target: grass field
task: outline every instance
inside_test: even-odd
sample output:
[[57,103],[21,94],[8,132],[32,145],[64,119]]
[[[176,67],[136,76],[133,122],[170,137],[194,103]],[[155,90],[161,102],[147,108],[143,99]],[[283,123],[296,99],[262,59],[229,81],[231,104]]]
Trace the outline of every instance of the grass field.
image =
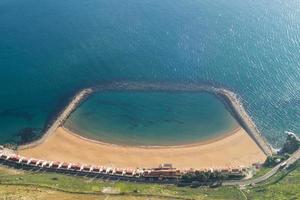
[[211,200],[228,199],[232,200],[247,199],[276,199],[280,200],[287,199],[300,199],[300,165],[298,164],[294,171],[288,172],[281,172],[272,178],[265,184],[252,187],[241,188],[235,187],[220,187],[215,189],[204,187],[199,188],[179,187],[171,185],[147,184],[142,184],[123,182],[118,182],[98,180],[82,177],[74,177],[52,173],[41,173],[27,172],[10,169],[4,167],[0,167],[0,200],[15,199],[29,200],[34,199],[61,199],[66,200],[70,199],[87,200],[102,199],[119,200],[132,200],[149,199],[153,200],[160,199],[193,199],[197,200],[206,199]]
[[297,165],[294,170],[293,170],[289,172],[284,171],[277,174],[269,180],[268,181],[267,183],[246,189],[244,192],[246,195],[248,199],[267,200],[265,199],[276,200],[300,200],[300,162],[298,161]]

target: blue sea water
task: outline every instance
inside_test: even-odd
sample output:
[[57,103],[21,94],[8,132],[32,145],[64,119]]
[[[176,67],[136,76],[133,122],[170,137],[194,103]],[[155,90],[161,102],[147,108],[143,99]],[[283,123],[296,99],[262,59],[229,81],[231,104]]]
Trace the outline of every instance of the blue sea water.
[[69,97],[79,88],[94,85],[100,82],[118,80],[188,82],[209,82],[227,87],[233,90],[242,98],[246,108],[263,134],[276,146],[284,140],[284,130],[290,130],[300,134],[300,2],[296,0],[178,0],[151,1],[147,0],[67,0],[63,1],[53,0],[38,1],[34,0],[1,0],[0,6],[0,142],[4,143],[21,140],[19,134],[28,129],[34,129],[37,135],[57,110],[68,101]]
[[102,141],[116,144],[152,146],[159,145],[177,145],[194,143],[212,138],[232,131],[239,126],[224,105],[217,97],[211,94],[202,92],[198,93],[184,92],[159,92],[107,91],[96,93],[91,97],[77,109],[65,123],[65,127],[86,137]]

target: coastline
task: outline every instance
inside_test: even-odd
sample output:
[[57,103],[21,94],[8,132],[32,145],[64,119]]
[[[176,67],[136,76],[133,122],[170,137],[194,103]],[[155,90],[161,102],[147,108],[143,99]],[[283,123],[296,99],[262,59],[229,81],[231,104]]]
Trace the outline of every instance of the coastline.
[[248,115],[239,99],[237,98],[236,94],[231,91],[224,88],[218,88],[213,86],[192,84],[173,84],[151,83],[124,82],[113,82],[115,83],[104,84],[89,88],[84,89],[78,92],[67,106],[63,110],[57,118],[49,127],[40,139],[27,144],[21,145],[17,148],[24,149],[33,147],[42,143],[46,140],[48,136],[52,134],[58,127],[62,126],[64,122],[69,116],[77,107],[82,102],[91,94],[98,91],[113,90],[146,91],[175,91],[198,92],[202,91],[205,92],[209,92],[218,96],[224,99],[232,112],[241,125],[267,156],[272,155],[274,151],[272,147],[260,133],[256,127],[250,116]]
[[56,120],[50,122],[47,127],[48,127],[43,135],[38,139],[25,144],[20,145],[19,144],[18,149],[23,149],[32,148],[41,144],[50,136],[54,133],[56,129],[63,125],[64,123],[70,115],[84,100],[86,98],[94,92],[91,88],[85,88],[87,89],[80,90],[72,99],[68,104],[61,112],[57,114],[57,116]]
[[155,148],[156,149],[175,148],[180,148],[197,146],[204,145],[212,143],[225,139],[225,138],[235,134],[242,129],[241,127],[237,127],[230,131],[214,137],[207,139],[202,140],[197,142],[191,143],[182,144],[176,145],[167,145],[163,146],[157,145],[145,145],[147,146],[139,145],[131,145],[121,144],[117,144],[106,142],[100,140],[92,139],[82,136],[78,133],[63,126],[61,127],[59,127],[69,134],[74,136],[82,140],[84,140],[88,142],[98,144],[111,146],[122,147],[134,147],[138,148],[151,149]]
[[[99,153],[99,145],[102,150],[108,154],[113,150],[117,155],[113,156],[119,159],[111,160],[111,164],[122,164],[118,161],[123,159],[119,156],[132,157],[137,152],[143,150],[147,150],[144,157],[149,157],[148,154],[153,155],[153,151],[168,151],[167,156],[160,157],[161,152],[156,152],[155,158],[161,162],[166,162],[169,157],[174,157],[178,151],[185,150],[185,157],[178,158],[175,164],[182,162],[191,165],[186,167],[199,167],[204,166],[195,164],[193,160],[196,154],[210,159],[210,162],[214,162],[214,157],[217,162],[222,161],[218,164],[229,166],[239,160],[241,160],[236,163],[249,165],[255,162],[263,162],[267,156],[272,155],[273,151],[271,146],[259,132],[251,118],[246,112],[236,94],[229,90],[222,88],[217,88],[213,86],[192,84],[172,84],[150,83],[122,82],[114,82],[116,83],[103,84],[96,87],[84,89],[78,92],[66,107],[62,111],[40,139],[18,147],[18,151],[32,157],[37,156],[37,158],[44,159],[48,158],[53,160],[61,158],[76,162],[90,162],[90,160],[85,160],[85,158],[77,159],[73,153],[64,155],[58,152],[55,154],[51,149],[55,148],[55,144],[59,144],[59,149],[64,152],[76,151],[79,146],[86,151],[93,149],[90,153],[100,155],[105,158],[107,156]],[[95,92],[107,91],[105,90],[124,91],[158,91],[181,92],[207,92],[216,95],[225,101],[226,105],[228,105],[231,112],[241,125],[241,129],[233,133],[226,134],[220,137],[212,138],[211,140],[184,145],[170,147],[159,146],[154,148],[148,147],[141,148],[132,146],[123,146],[105,143],[98,141],[85,138],[71,131],[67,131],[62,128],[65,121],[70,115],[87,97]],[[210,153],[199,151],[199,148],[207,148],[211,147],[213,152],[217,149],[221,152],[226,152],[227,148],[227,154],[218,153]],[[236,137],[239,134],[239,139],[244,141],[244,145],[238,140],[228,146],[224,145],[229,140]],[[129,164],[135,163],[141,166],[137,161],[142,158],[136,156],[130,163],[126,163],[125,167]],[[78,146],[71,145],[70,149],[66,149],[62,142],[69,145],[71,141]],[[186,152],[191,152],[191,148],[195,150],[190,154]],[[60,140],[57,140],[57,136],[61,136]],[[133,154],[127,151],[131,149]],[[186,159],[192,159],[188,163]],[[206,168],[212,165],[205,165]],[[41,149],[37,153],[36,149]],[[184,155],[182,151],[179,155]],[[223,156],[227,160],[222,160]],[[152,164],[156,163],[162,164],[154,161]],[[98,163],[89,163],[93,165]],[[84,146],[87,142],[88,146]],[[116,148],[119,151],[117,154]],[[86,153],[81,152],[87,156]],[[249,144],[251,147],[249,150]]]
[[41,144],[35,147],[19,150],[17,153],[22,156],[45,160],[52,160],[92,165],[98,165],[110,167],[131,168],[151,168],[156,167],[160,164],[165,163],[172,163],[175,168],[182,169],[187,169],[192,168],[196,169],[211,168],[221,168],[241,166],[248,167],[257,162],[262,163],[267,157],[245,131],[241,128],[222,138],[204,143],[193,144],[189,145],[160,147],[146,147],[122,146],[94,141],[79,136],[61,127],[60,127]]

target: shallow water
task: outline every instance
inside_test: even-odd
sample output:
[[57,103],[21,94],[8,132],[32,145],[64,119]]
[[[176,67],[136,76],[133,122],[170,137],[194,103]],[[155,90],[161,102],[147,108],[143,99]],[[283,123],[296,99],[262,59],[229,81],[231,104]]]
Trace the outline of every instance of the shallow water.
[[108,92],[98,92],[91,97],[76,110],[67,121],[65,125],[68,128],[86,137],[99,140],[110,143],[115,143],[129,145],[177,145],[189,143],[194,143],[215,137],[231,131],[238,126],[235,120],[226,109],[224,105],[216,96],[206,93],[191,93],[143,92],[117,92],[112,91]]
[[96,84],[103,81],[126,80],[205,82],[210,82],[230,88],[241,96],[248,111],[263,134],[274,144],[280,144],[285,136],[283,131],[288,130],[300,133],[300,27],[300,2],[296,0],[220,0],[189,0],[183,1],[165,0],[161,1],[133,0],[122,1],[116,0],[68,0],[64,1],[54,0],[37,1],[1,0],[0,6],[0,143],[16,141],[20,140],[19,132],[27,128],[42,129],[54,113],[61,108],[78,88]]

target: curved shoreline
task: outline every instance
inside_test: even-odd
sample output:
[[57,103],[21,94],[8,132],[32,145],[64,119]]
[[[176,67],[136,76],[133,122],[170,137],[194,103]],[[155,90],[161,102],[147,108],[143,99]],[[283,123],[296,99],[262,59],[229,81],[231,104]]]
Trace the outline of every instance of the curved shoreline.
[[213,86],[193,84],[169,83],[156,83],[134,82],[114,82],[112,83],[104,84],[89,88],[84,89],[78,92],[66,107],[62,111],[55,120],[49,127],[40,139],[27,144],[21,145],[17,148],[21,150],[34,147],[44,142],[50,135],[54,133],[57,128],[63,125],[65,121],[70,115],[87,97],[95,92],[104,91],[165,91],[174,92],[178,91],[183,92],[208,92],[220,97],[225,100],[235,118],[237,119],[241,126],[245,129],[248,134],[255,142],[263,152],[266,156],[272,155],[274,151],[271,146],[266,140],[260,133],[256,127],[250,116],[248,115],[239,99],[236,94],[229,90],[224,88],[218,88]]
[[192,147],[204,145],[213,143],[219,141],[237,133],[238,132],[243,128],[239,127],[238,127],[234,129],[233,130],[218,136],[214,137],[210,139],[205,139],[205,140],[193,143],[189,143],[180,145],[169,145],[163,146],[155,145],[145,145],[147,146],[139,145],[133,145],[117,144],[106,142],[99,140],[92,139],[82,136],[79,134],[63,126],[61,128],[67,132],[67,133],[76,137],[80,139],[91,143],[104,145],[118,147],[122,147],[126,148],[131,147],[145,149],[164,149],[181,148]]
[[219,140],[206,144],[202,144],[190,146],[180,147],[143,148],[131,146],[119,146],[112,144],[105,144],[97,142],[92,142],[86,139],[82,139],[74,134],[71,134],[61,127],[59,127],[54,134],[50,135],[45,142],[35,147],[17,151],[17,154],[21,156],[41,160],[48,160],[52,161],[73,163],[88,165],[121,168],[154,168],[164,163],[170,163],[177,169],[199,169],[222,168],[242,166],[249,167],[254,163],[263,163],[266,158],[265,154],[261,150],[245,131],[243,128],[232,134]]
[[81,102],[90,95],[94,92],[92,88],[87,88],[82,90],[77,93],[63,110],[58,115],[55,120],[48,125],[44,134],[38,139],[29,143],[21,145],[18,146],[18,150],[19,148],[20,150],[34,147],[44,142],[48,137],[54,133],[57,128],[63,125],[63,124],[73,111],[78,107]]

